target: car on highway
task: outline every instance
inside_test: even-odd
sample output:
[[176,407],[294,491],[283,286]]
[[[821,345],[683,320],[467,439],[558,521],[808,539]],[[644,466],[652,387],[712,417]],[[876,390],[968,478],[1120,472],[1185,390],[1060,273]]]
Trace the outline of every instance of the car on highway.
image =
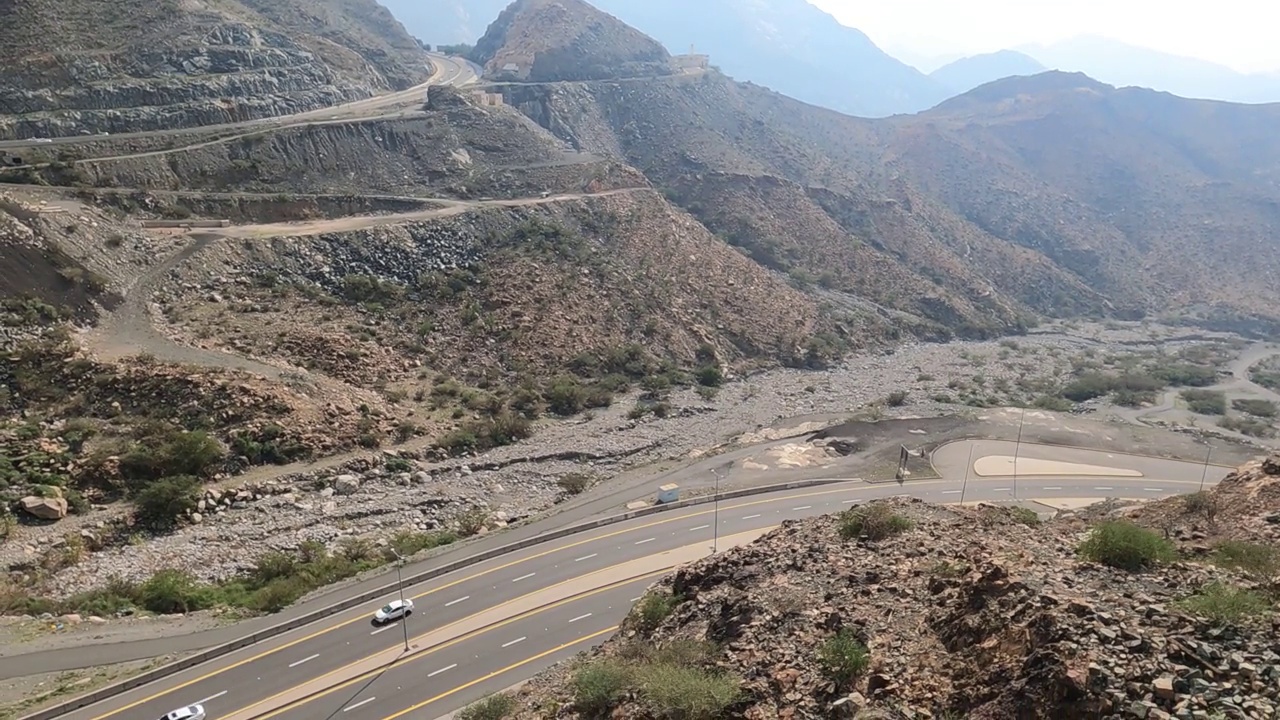
[[49,138],[36,138],[35,137],[34,142],[39,143],[52,143],[52,140]]
[[206,713],[202,705],[195,704],[172,711],[160,718],[160,720],[205,720]]
[[410,598],[405,600],[394,600],[389,603],[375,612],[373,619],[374,624],[382,624],[406,617],[412,614],[415,606]]

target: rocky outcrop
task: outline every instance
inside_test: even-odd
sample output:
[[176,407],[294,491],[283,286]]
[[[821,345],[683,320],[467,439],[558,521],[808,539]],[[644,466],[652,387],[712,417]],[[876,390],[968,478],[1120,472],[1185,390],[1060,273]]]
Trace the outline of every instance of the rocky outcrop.
[[[106,7],[79,7],[75,0],[42,0],[13,7],[0,34],[0,60],[7,70],[0,82],[0,139],[159,130],[234,122],[313,110],[424,82],[428,73],[425,54],[382,7],[356,0],[338,8],[315,7],[326,3],[265,3],[263,8],[248,9],[255,1],[222,0],[193,11],[169,0],[153,3],[147,8],[116,9],[113,16],[96,18]],[[379,13],[386,22],[379,28],[361,26]],[[324,14],[324,22],[311,22]]]
[[1215,543],[1228,540],[1280,548],[1280,456],[1274,455],[1242,466],[1205,492],[1137,506],[1108,506],[1099,508],[1097,514],[1120,516],[1162,531],[1182,545],[1188,553],[1206,554]]
[[[1037,525],[1004,508],[946,509],[916,501],[887,502],[887,511],[898,518],[897,534],[874,532],[865,523],[855,539],[845,539],[839,515],[785,525],[753,544],[686,567],[657,585],[612,639],[587,657],[535,680],[522,692],[520,720],[559,706],[558,718],[663,716],[650,685],[627,691],[626,674],[664,666],[668,677],[700,677],[737,686],[736,702],[730,693],[725,718],[975,718],[983,720],[1089,718],[1273,718],[1280,703],[1280,619],[1263,605],[1253,616],[1209,621],[1183,599],[1224,586],[1265,592],[1252,581],[1217,568],[1177,562],[1136,574],[1077,559],[1076,549],[1085,528],[1077,519]],[[595,663],[614,668],[621,691],[602,699],[591,684],[566,682]]]
[[593,80],[597,79],[670,75],[673,71],[669,55],[660,43],[581,0],[519,0],[503,11],[476,45],[474,57],[485,66],[486,75],[496,79],[533,82]]

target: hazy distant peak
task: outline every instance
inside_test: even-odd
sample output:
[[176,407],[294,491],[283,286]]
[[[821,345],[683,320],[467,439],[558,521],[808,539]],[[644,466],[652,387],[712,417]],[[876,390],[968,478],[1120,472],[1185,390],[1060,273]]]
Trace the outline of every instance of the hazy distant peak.
[[931,77],[957,93],[963,93],[992,81],[1012,76],[1022,76],[1033,75],[1044,72],[1047,68],[1035,59],[1023,53],[1012,50],[1001,50],[996,52],[966,57],[947,64],[931,73]]

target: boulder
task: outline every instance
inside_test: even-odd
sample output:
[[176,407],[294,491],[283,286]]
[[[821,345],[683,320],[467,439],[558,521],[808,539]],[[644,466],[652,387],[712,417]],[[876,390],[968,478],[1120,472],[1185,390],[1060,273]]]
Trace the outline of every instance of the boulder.
[[333,487],[336,494],[341,495],[350,495],[355,493],[360,487],[360,482],[357,476],[348,474],[340,475],[335,478]]
[[62,498],[46,498],[35,496],[29,496],[21,499],[20,503],[23,511],[34,517],[45,520],[59,520],[66,516],[68,511],[68,502]]

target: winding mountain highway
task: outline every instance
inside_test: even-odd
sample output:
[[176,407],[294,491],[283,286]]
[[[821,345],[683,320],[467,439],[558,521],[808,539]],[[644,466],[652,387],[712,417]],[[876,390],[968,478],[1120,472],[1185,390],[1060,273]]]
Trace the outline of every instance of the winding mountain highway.
[[482,69],[467,60],[437,53],[428,53],[433,72],[426,82],[403,90],[374,96],[344,104],[288,115],[267,117],[249,121],[192,127],[116,134],[109,136],[81,135],[49,138],[0,141],[0,149],[9,150],[101,142],[105,139],[114,141],[195,134],[202,135],[240,130],[277,129],[332,120],[368,116],[386,108],[421,102],[427,89],[432,86],[447,85],[462,87],[477,83]]
[[752,540],[785,520],[831,513],[871,499],[906,494],[936,503],[1025,501],[1031,499],[1154,498],[1189,492],[1222,479],[1227,468],[1158,458],[988,440],[950,442],[935,453],[934,462],[944,479],[881,483],[850,481],[697,506],[626,521],[505,555],[403,591],[417,606],[407,622],[378,627],[371,623],[372,614],[389,596],[64,715],[75,720],[154,718],[187,703],[201,702],[214,720],[349,718],[363,720],[409,717],[427,720],[445,715],[490,692],[505,688],[608,637],[648,585],[679,565]]

